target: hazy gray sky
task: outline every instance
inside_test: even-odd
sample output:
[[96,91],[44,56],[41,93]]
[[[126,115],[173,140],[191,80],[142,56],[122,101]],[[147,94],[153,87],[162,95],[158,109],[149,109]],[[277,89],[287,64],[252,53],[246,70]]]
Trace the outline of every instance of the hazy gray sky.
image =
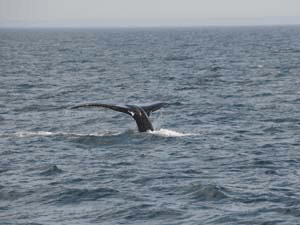
[[226,24],[237,23],[235,24],[259,23],[267,23],[283,24],[287,23],[300,24],[300,0],[0,0],[0,24],[8,26],[16,23],[55,24],[66,24],[119,25],[124,26],[137,25],[181,25]]

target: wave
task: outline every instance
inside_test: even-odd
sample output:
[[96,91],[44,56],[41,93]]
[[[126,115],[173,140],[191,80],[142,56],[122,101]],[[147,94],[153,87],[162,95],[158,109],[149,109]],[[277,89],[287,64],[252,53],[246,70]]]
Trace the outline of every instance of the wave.
[[228,190],[224,187],[212,184],[204,185],[200,183],[192,183],[187,186],[188,187],[183,188],[183,193],[190,197],[193,201],[216,201],[228,198],[231,197],[227,194]]
[[47,170],[40,173],[40,175],[45,176],[49,176],[56,175],[64,172],[62,171],[64,170],[59,169],[56,165],[52,165],[52,166],[47,169]]

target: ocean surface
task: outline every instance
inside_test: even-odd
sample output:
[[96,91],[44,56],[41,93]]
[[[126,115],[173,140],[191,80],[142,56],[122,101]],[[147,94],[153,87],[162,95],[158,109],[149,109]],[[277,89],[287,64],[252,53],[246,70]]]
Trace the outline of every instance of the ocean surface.
[[[26,225],[131,224],[254,224],[273,225],[300,224],[300,26],[273,27],[237,27],[117,29],[26,29],[0,30],[0,224]],[[134,120],[128,115],[103,108],[72,110],[71,107],[85,103],[100,103],[121,105],[130,104],[145,105],[164,101],[170,104],[152,114],[151,119],[155,128],[153,132],[139,133]]]

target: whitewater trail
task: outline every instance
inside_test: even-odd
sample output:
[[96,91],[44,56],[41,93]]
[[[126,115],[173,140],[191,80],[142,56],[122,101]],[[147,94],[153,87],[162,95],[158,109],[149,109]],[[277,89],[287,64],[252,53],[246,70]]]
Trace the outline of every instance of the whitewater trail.
[[[23,138],[38,137],[60,136],[75,137],[94,136],[96,137],[115,136],[121,135],[125,132],[115,131],[102,131],[90,133],[86,133],[66,132],[60,132],[40,131],[19,131],[15,133],[5,134],[1,134],[0,137],[4,138],[15,137]],[[180,137],[189,136],[193,136],[196,134],[188,133],[184,133],[176,131],[161,128],[161,129],[153,131],[148,131],[147,134],[151,134],[156,136],[167,137]]]

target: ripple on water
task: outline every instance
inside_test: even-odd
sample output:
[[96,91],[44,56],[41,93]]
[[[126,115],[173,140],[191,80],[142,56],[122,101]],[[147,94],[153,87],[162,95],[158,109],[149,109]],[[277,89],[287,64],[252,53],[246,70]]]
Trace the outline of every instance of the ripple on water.
[[21,197],[23,196],[23,194],[19,192],[15,191],[9,191],[1,190],[0,193],[0,200],[3,201],[12,201],[16,200]]
[[104,221],[114,223],[114,221],[124,221],[125,225],[127,221],[138,221],[142,224],[146,224],[150,221],[155,221],[158,223],[162,223],[162,221],[166,222],[170,220],[170,221],[174,221],[174,219],[182,219],[184,216],[184,212],[180,210],[178,210],[168,207],[158,207],[154,205],[150,204],[140,204],[129,207],[116,210],[114,209],[106,211],[106,212],[99,216],[97,218],[94,222],[102,222]]
[[74,188],[72,189],[68,189],[61,192],[55,195],[47,196],[45,200],[48,202],[53,202],[57,204],[78,204],[83,201],[95,201],[98,199],[115,195],[119,193],[117,190],[108,188],[87,189],[80,189]]

